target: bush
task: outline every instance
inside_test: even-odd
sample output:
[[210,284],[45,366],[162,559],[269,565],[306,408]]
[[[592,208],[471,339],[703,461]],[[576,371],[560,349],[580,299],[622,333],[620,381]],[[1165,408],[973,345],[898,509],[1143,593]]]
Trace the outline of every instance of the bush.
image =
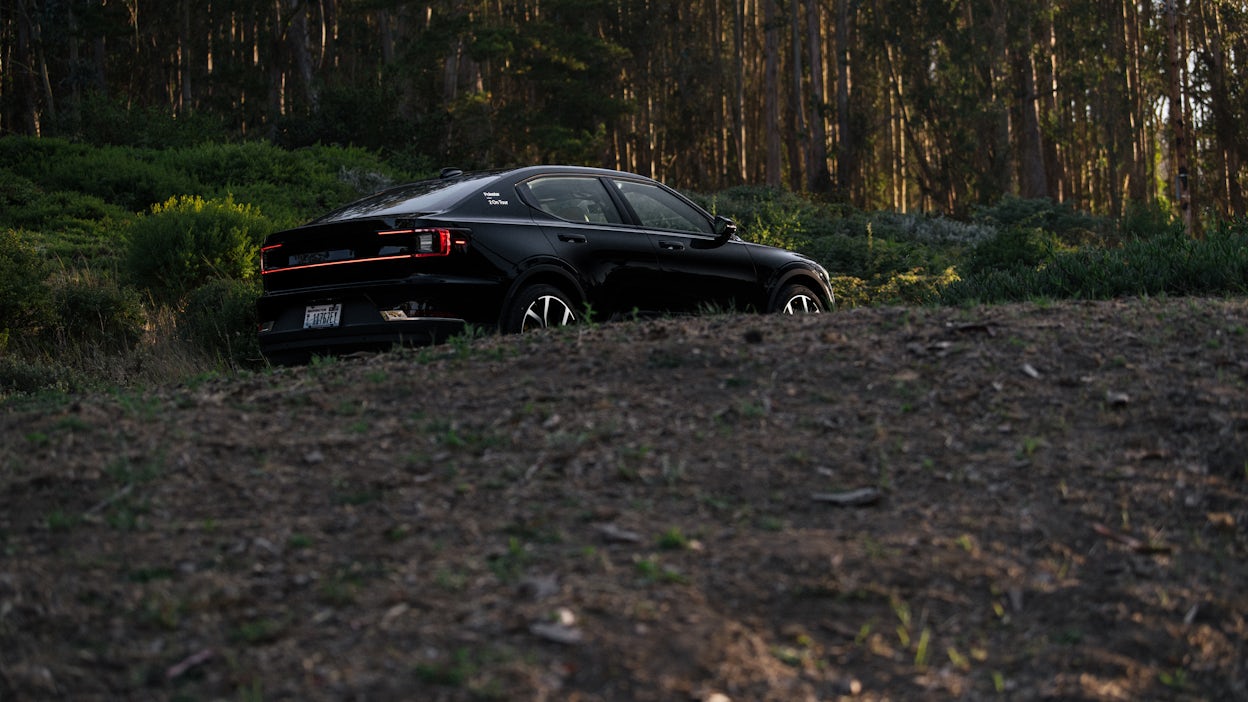
[[95,92],[85,93],[79,105],[61,109],[51,130],[59,135],[87,143],[137,147],[166,148],[192,145],[219,138],[225,133],[225,125],[222,119],[205,111],[189,111],[174,115],[168,108],[135,106],[133,99],[114,98]]
[[1113,229],[1113,223],[1107,219],[1076,211],[1068,204],[1054,202],[1048,199],[1029,199],[1007,196],[991,206],[976,209],[972,218],[974,222],[991,226],[1001,230],[1008,230],[1016,228],[1040,229],[1054,236],[1064,244],[1070,246],[1079,246],[1104,243]]
[[77,273],[59,280],[52,284],[52,296],[55,312],[54,324],[55,342],[92,346],[105,353],[116,353],[132,349],[141,340],[146,324],[146,314],[139,295],[133,288],[121,288],[115,281],[103,279],[90,273]]
[[256,273],[259,245],[272,229],[272,223],[251,206],[235,204],[231,198],[206,201],[198,197],[182,196],[153,207],[150,213],[139,217],[132,225],[127,249],[126,270],[134,284],[150,293],[155,300],[177,306],[190,291],[216,278],[249,279]]
[[1059,248],[1059,243],[1053,235],[1039,228],[1018,226],[1012,226],[977,245],[971,250],[964,265],[965,273],[972,276],[979,275],[994,270],[1006,271],[1023,268],[1034,269],[1051,260],[1056,254]]
[[1042,267],[989,270],[950,285],[941,292],[941,300],[947,304],[988,303],[1044,298],[1107,299],[1124,296],[1155,295],[1216,295],[1248,293],[1248,233],[1227,229],[1217,231],[1204,240],[1193,239],[1177,233],[1130,241],[1120,247],[1111,249],[1089,248],[1060,252]]
[[4,395],[16,393],[21,394],[30,394],[50,390],[64,391],[77,387],[74,383],[72,373],[60,366],[43,363],[36,363],[7,356],[0,356],[0,399]]
[[[113,146],[98,146],[69,142],[63,139],[7,136],[0,139],[0,161],[11,175],[25,179],[43,194],[66,193],[76,196],[88,195],[128,213],[138,212],[178,194],[199,191],[199,186],[191,175],[178,168],[174,158],[175,151]],[[32,201],[28,194],[25,201]]]
[[808,224],[819,217],[819,208],[813,203],[792,192],[777,188],[754,186],[736,186],[712,196],[691,196],[693,200],[712,213],[719,214],[732,218],[738,223],[740,236],[748,241],[787,248],[796,248],[806,243],[808,239],[803,231]]
[[50,270],[47,260],[29,243],[29,234],[12,230],[0,231],[0,332],[6,332],[6,340],[30,335],[45,325],[52,309],[52,301],[45,283]]
[[177,152],[169,156],[177,168],[192,176],[200,183],[212,185],[201,189],[205,195],[232,196],[238,201],[256,206],[282,227],[293,226],[340,205],[393,183],[400,178],[373,154],[359,149],[311,147],[289,152],[267,143],[249,142],[240,144],[207,144]]
[[254,281],[218,279],[198,288],[190,294],[179,325],[184,337],[198,348],[214,356],[228,360],[235,365],[244,366],[258,361],[260,357],[256,328],[257,320],[255,306],[261,287]]
[[1172,215],[1169,209],[1158,204],[1133,203],[1128,204],[1118,228],[1123,239],[1149,239],[1157,237],[1185,236],[1182,223]]

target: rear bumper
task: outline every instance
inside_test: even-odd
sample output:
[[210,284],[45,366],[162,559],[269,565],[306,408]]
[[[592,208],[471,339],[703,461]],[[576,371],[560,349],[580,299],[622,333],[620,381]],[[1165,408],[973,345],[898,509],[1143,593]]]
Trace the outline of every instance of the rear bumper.
[[[360,350],[386,350],[396,345],[420,346],[438,343],[463,331],[468,324],[496,324],[498,287],[497,282],[474,279],[422,276],[404,280],[315,288],[291,291],[269,291],[257,302],[259,347],[265,357],[275,362],[296,362],[317,354],[339,353]],[[305,312],[313,305],[336,305],[341,308],[335,326],[305,329]],[[393,319],[395,310],[403,310]]]
[[260,331],[258,336],[261,353],[270,360],[277,362],[291,362],[305,360],[314,355],[366,350],[387,350],[397,345],[420,346],[435,344],[464,331],[468,323],[462,319],[440,318],[411,318],[401,321],[346,325],[332,328]]

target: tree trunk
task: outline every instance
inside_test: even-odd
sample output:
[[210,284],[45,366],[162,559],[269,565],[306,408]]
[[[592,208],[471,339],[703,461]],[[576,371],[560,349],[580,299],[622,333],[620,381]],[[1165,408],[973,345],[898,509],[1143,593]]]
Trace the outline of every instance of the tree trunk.
[[809,62],[811,74],[810,127],[810,140],[807,172],[808,176],[808,187],[812,192],[826,194],[830,188],[830,174],[828,169],[826,135],[824,111],[825,100],[822,43],[820,10],[818,0],[806,0]]
[[857,150],[856,135],[853,130],[850,112],[851,56],[849,44],[851,15],[850,10],[851,0],[837,0],[837,15],[835,33],[836,55],[837,153],[837,163],[836,188],[846,196],[851,195],[851,183],[854,170]]
[[790,0],[790,51],[791,73],[788,119],[788,159],[790,188],[797,193],[805,188],[803,147],[808,138],[804,122],[802,67],[802,38],[799,0]]
[[[1059,73],[1056,29],[1052,17],[1052,0],[1045,0],[1041,13],[1044,59],[1041,65],[1039,87],[1042,97],[1041,103],[1043,120],[1053,126],[1060,117],[1057,99],[1059,92],[1058,77]],[[1058,202],[1064,201],[1066,197],[1065,173],[1061,163],[1061,149],[1058,138],[1054,137],[1045,140],[1045,157],[1047,192]]]
[[992,185],[1001,193],[1014,192],[1014,179],[1012,171],[1012,150],[1010,146],[1010,116],[1013,94],[1009,73],[1010,62],[1007,0],[992,0],[989,21],[991,26],[989,32],[992,59],[989,68],[990,93],[994,102],[990,115],[991,129],[986,147],[991,155]]
[[314,81],[312,62],[309,46],[309,31],[307,5],[303,0],[287,0],[287,9],[290,15],[289,28],[286,33],[293,65],[293,71],[299,82],[300,96],[303,100],[305,110],[312,113],[318,108],[319,98]]
[[1048,197],[1044,160],[1043,139],[1040,126],[1036,85],[1034,56],[1032,49],[1030,24],[1027,20],[1027,27],[1024,31],[1025,40],[1016,57],[1017,72],[1021,81],[1021,105],[1022,123],[1019,130],[1020,184],[1021,196],[1025,198],[1041,198]]
[[1165,0],[1166,21],[1169,115],[1171,135],[1171,180],[1174,198],[1184,230],[1190,235],[1193,231],[1192,214],[1191,182],[1188,164],[1187,128],[1184,117],[1184,96],[1180,50],[1180,16],[1183,12],[1182,0]]
[[745,0],[736,0],[734,4],[735,18],[734,24],[735,84],[734,117],[733,134],[737,160],[738,178],[739,182],[744,183],[748,180],[745,116],[746,105],[745,98],[745,45],[744,34],[745,12]]
[[1220,7],[1216,4],[1211,8],[1205,0],[1197,0],[1197,15],[1200,19],[1199,25],[1204,47],[1203,55],[1207,57],[1209,76],[1208,89],[1216,142],[1213,151],[1216,173],[1216,197],[1219,213],[1223,216],[1244,213],[1246,202],[1239,178],[1242,162],[1241,153],[1248,145],[1248,140],[1238,133],[1233,99],[1230,92],[1227,67],[1228,58],[1223,39],[1223,25],[1220,19]]
[[777,0],[764,0],[765,71],[763,88],[765,95],[766,164],[765,181],[767,185],[779,187],[782,183],[781,162],[780,104],[779,87],[779,31],[777,25]]

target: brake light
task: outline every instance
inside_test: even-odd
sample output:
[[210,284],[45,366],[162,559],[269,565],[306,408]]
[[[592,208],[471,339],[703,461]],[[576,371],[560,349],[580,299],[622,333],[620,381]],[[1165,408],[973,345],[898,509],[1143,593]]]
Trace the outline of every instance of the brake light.
[[349,248],[319,249],[308,251],[296,251],[284,254],[278,251],[284,244],[276,244],[261,247],[261,274],[357,263],[449,256],[454,251],[463,251],[468,243],[467,233],[440,228],[377,230],[378,246],[364,246],[362,250]]
[[[415,257],[446,256],[450,254],[451,248],[451,232],[446,229],[401,229],[397,230],[378,231],[378,236],[388,237],[393,236],[408,235],[412,236],[410,247],[410,256]],[[387,246],[382,249],[392,248]]]
[[261,257],[260,255],[261,270],[262,274],[266,273],[269,269],[274,267],[269,265],[268,257],[269,251],[274,251],[281,248],[283,244],[275,244],[261,247]]

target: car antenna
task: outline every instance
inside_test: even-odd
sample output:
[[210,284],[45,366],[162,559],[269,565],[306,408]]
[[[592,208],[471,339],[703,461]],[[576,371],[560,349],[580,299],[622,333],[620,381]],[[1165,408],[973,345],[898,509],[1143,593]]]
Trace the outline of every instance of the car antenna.
[[441,179],[445,179],[457,177],[463,175],[463,171],[460,169],[452,167],[446,167],[441,169],[439,176]]

